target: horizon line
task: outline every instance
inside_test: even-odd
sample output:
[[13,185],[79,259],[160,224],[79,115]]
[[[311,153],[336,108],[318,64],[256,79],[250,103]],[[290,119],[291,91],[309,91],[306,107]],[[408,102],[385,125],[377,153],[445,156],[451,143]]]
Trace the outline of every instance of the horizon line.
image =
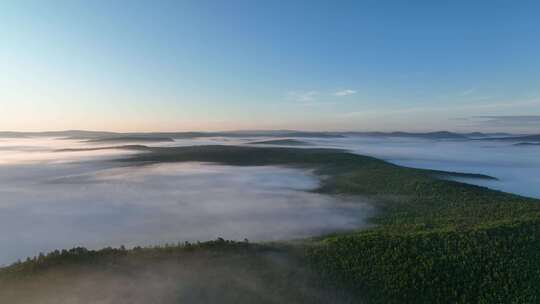
[[451,131],[447,129],[440,129],[429,131],[418,131],[396,130],[389,131],[371,130],[350,130],[350,129],[338,131],[322,130],[283,129],[244,129],[224,130],[206,131],[200,130],[178,131],[113,131],[103,130],[81,129],[62,129],[60,130],[51,130],[29,131],[0,130],[0,133],[52,133],[75,132],[107,133],[125,134],[132,133],[145,133],[149,134],[154,133],[228,133],[251,132],[291,132],[314,133],[388,133],[410,133],[414,134],[435,133],[441,133],[448,132],[446,133],[464,134],[477,133],[488,134],[505,133],[514,135],[527,134],[540,134],[540,132],[513,133],[508,131],[493,131],[487,132],[471,130],[472,131]]

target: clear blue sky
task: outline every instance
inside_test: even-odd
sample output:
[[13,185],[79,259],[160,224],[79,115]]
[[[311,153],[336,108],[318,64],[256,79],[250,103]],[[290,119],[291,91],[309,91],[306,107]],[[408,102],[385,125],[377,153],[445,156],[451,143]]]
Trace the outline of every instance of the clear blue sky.
[[540,132],[540,1],[219,1],[6,1],[0,1],[0,130],[87,129],[130,131],[260,129],[349,130],[465,130]]

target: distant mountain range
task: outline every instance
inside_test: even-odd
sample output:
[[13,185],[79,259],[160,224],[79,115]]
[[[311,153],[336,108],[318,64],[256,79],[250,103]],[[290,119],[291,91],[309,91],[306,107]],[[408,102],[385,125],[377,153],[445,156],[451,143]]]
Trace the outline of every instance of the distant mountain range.
[[101,141],[112,141],[123,138],[136,139],[163,138],[180,139],[192,138],[215,137],[288,137],[335,138],[344,137],[344,135],[334,132],[316,132],[288,130],[236,131],[212,132],[130,132],[126,133],[108,132],[95,131],[73,130],[65,131],[31,132],[14,132],[8,131],[0,132],[0,136],[5,138],[9,137],[14,138],[43,136],[41,137],[62,137],[72,139],[83,139]]
[[412,137],[416,138],[437,139],[468,139],[469,137],[463,134],[456,133],[445,131],[432,132],[422,133],[417,133],[403,132],[397,131],[395,132],[347,132],[346,134],[359,136],[382,137]]
[[113,136],[111,137],[100,137],[86,140],[86,142],[93,143],[104,143],[108,142],[112,143],[133,142],[139,141],[140,142],[173,142],[174,140],[173,138],[167,137],[160,137],[148,136],[144,137],[140,136]]
[[111,132],[94,131],[74,130],[67,130],[65,131],[56,131],[34,132],[22,132],[4,131],[0,131],[0,137],[9,138],[9,137],[13,138],[36,137],[64,137],[82,139],[96,138],[110,136],[114,136],[119,135],[119,133]]
[[405,132],[398,131],[394,132],[345,132],[341,134],[344,134],[360,136],[381,137],[408,137],[413,138],[436,139],[470,139],[498,137],[502,137],[506,136],[510,137],[513,135],[506,133],[483,133],[479,132],[463,133],[459,133],[446,131],[424,132]]
[[518,142],[520,143],[515,143],[512,145],[517,146],[540,146],[540,143],[523,142]]
[[514,135],[506,133],[483,133],[479,132],[463,133],[459,133],[446,131],[426,132],[403,132],[399,131],[393,132],[319,132],[288,130],[257,130],[235,131],[211,132],[131,132],[123,133],[98,131],[68,130],[66,131],[30,132],[0,132],[0,137],[9,138],[19,138],[40,136],[45,137],[60,137],[70,139],[76,139],[94,141],[147,141],[171,141],[175,139],[203,138],[208,137],[262,137],[315,138],[340,138],[354,136],[379,137],[392,137],[415,138],[442,140],[468,140],[472,139],[481,140],[515,141],[518,142],[535,142],[540,141],[540,134],[536,135]]
[[519,136],[501,137],[496,137],[490,138],[490,140],[505,141],[510,141],[529,142],[540,142],[540,134],[536,134],[538,135],[523,135]]
[[297,146],[310,145],[310,143],[294,139],[278,139],[274,140],[267,140],[251,142],[247,143],[249,144],[255,144],[274,145],[284,145]]

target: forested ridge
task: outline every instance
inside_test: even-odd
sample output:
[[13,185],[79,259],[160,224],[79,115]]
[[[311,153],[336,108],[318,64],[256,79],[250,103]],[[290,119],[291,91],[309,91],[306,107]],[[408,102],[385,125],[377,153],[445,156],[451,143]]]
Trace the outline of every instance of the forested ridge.
[[[127,163],[194,161],[205,161],[233,165],[289,165],[310,168],[322,176],[319,192],[330,194],[360,195],[370,197],[379,211],[373,220],[374,228],[355,232],[334,234],[292,244],[248,245],[274,248],[281,247],[287,254],[299,259],[319,276],[315,279],[323,285],[343,289],[367,303],[540,303],[540,201],[445,179],[466,174],[414,169],[398,166],[370,157],[357,155],[338,150],[217,146],[174,148],[154,148],[123,160]],[[8,278],[41,271],[37,265],[48,265],[48,261],[55,261],[54,265],[70,259],[74,255],[66,251],[32,259],[1,270],[0,277]],[[158,257],[162,249],[144,249]],[[480,174],[470,177],[489,178]],[[302,298],[307,303],[314,299]]]

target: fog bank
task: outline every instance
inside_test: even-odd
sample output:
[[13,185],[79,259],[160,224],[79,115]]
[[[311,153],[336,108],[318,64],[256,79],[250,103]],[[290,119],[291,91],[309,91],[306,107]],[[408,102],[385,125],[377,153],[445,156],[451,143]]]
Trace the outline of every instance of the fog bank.
[[[306,237],[326,232],[363,227],[372,211],[364,200],[355,197],[354,201],[308,192],[318,186],[319,180],[308,171],[278,167],[235,167],[198,163],[163,164],[142,166],[121,167],[112,160],[136,151],[117,149],[71,152],[54,152],[60,149],[81,149],[111,146],[70,139],[46,138],[0,138],[0,229],[7,232],[0,235],[0,265],[43,251],[82,245],[89,247],[147,245],[181,241],[208,240],[218,237],[240,240],[276,240]],[[296,138],[309,144],[306,148],[321,147],[346,149],[354,153],[378,157],[400,165],[422,168],[492,175],[500,180],[467,179],[463,181],[517,194],[540,198],[540,146],[516,146],[512,143],[476,140],[439,140],[406,138],[347,136],[343,138]],[[153,146],[178,146],[220,144],[244,145],[262,138],[237,138],[216,137],[212,138],[177,139],[173,142],[142,143]]]
[[363,227],[372,210],[357,197],[355,201],[308,192],[318,186],[319,179],[308,171],[278,167],[236,167],[197,163],[176,163],[121,167],[109,160],[127,151],[51,152],[51,149],[70,148],[66,141],[54,140],[38,144],[35,152],[28,152],[31,143],[23,148],[12,145],[8,153],[12,155],[11,162],[0,165],[0,228],[4,232],[0,236],[0,265],[44,251],[81,246],[92,248],[159,244],[183,241],[209,240],[221,237],[228,239],[262,241],[302,238],[328,232]]
[[4,283],[0,278],[0,303],[21,304],[85,304],[89,303],[112,304],[137,304],[158,303],[165,304],[188,303],[228,303],[232,304],[253,303],[359,303],[344,291],[334,289],[323,282],[307,268],[302,261],[282,251],[255,251],[251,250],[239,251],[210,252],[206,250],[173,254],[161,253],[158,258],[150,258],[127,256],[108,260],[105,258],[96,264],[86,265],[59,265],[20,280],[12,280]]
[[540,198],[540,146],[536,145],[517,146],[512,142],[503,142],[487,140],[442,140],[396,137],[347,136],[343,138],[296,138],[311,144],[305,148],[321,147],[345,149],[354,153],[373,156],[400,165],[418,168],[471,173],[486,174],[497,178],[499,180],[469,179],[461,179],[461,181],[488,187],[494,189],[526,196]]

